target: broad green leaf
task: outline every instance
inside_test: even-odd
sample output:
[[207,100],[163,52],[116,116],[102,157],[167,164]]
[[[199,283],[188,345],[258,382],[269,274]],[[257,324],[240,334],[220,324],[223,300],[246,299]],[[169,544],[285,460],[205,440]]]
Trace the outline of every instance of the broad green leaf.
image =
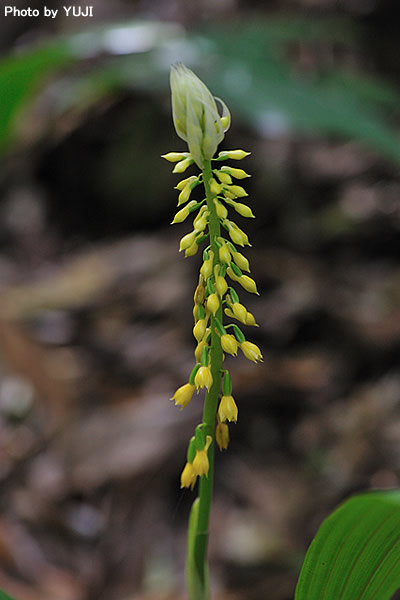
[[0,151],[12,136],[19,110],[29,101],[37,90],[40,82],[53,71],[70,60],[66,47],[61,43],[57,45],[48,45],[22,53],[9,56],[0,60]]
[[400,586],[400,491],[383,491],[362,494],[354,497],[344,503],[324,521],[311,544],[305,558],[296,590],[295,600],[389,600]]

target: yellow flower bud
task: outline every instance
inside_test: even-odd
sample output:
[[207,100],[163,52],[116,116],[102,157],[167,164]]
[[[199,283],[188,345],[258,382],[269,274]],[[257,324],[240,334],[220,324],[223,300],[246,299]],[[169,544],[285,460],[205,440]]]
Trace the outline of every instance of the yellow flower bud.
[[234,208],[237,213],[246,218],[255,218],[255,216],[252,211],[250,207],[242,203],[234,202],[233,205]]
[[250,272],[249,263],[248,259],[242,254],[239,252],[233,252],[232,255],[233,260],[238,267],[243,271],[245,271]]
[[197,372],[195,378],[195,383],[197,390],[206,387],[208,391],[212,387],[213,380],[210,368],[207,366],[201,366]]
[[230,421],[237,422],[238,413],[238,409],[234,399],[231,395],[229,396],[222,396],[219,406],[218,411],[218,417],[221,422]]
[[222,348],[225,352],[234,356],[238,355],[237,354],[238,348],[238,343],[234,335],[230,334],[225,334],[221,336],[221,344]]
[[218,276],[215,277],[215,282],[214,286],[220,297],[222,298],[226,292],[228,288],[228,285],[224,277]]
[[198,177],[196,176],[191,176],[189,177],[184,179],[179,182],[178,183],[175,187],[175,189],[182,191],[186,186],[190,186],[194,181],[198,179]]
[[190,209],[195,205],[197,204],[195,200],[189,202],[186,206],[177,212],[171,224],[181,223],[182,222],[188,217]]
[[231,309],[236,318],[237,319],[244,324],[246,324],[247,310],[243,304],[239,303],[234,303],[230,305]]
[[207,326],[208,318],[206,319],[200,319],[198,320],[193,328],[193,334],[197,342],[200,342],[203,338],[205,334]]
[[215,316],[215,315],[219,308],[220,304],[218,294],[215,293],[208,295],[206,307],[207,305],[207,310]]
[[195,241],[198,232],[196,231],[192,231],[181,238],[180,242],[179,251],[187,250]]
[[216,428],[216,432],[215,435],[217,443],[221,451],[228,448],[229,442],[229,426],[225,423],[218,423]]
[[250,175],[243,170],[242,169],[234,168],[226,166],[221,167],[221,171],[225,172],[233,177],[237,179],[242,179],[247,178],[252,176]]
[[190,185],[188,185],[183,188],[178,197],[178,206],[187,202],[190,196],[192,191]]
[[208,476],[209,468],[208,450],[211,444],[212,440],[212,436],[206,435],[206,442],[205,447],[201,450],[197,450],[195,457],[192,464],[193,466],[193,470],[196,476],[204,476],[202,475]]
[[214,198],[214,202],[216,209],[217,216],[221,219],[226,219],[227,215],[228,215],[228,211],[227,209],[218,199]]
[[231,258],[231,254],[228,247],[226,243],[223,243],[218,252],[219,252],[219,257],[220,261],[229,265],[230,265],[232,259]]
[[240,197],[244,197],[248,196],[247,192],[245,191],[243,187],[236,185],[229,185],[224,188],[224,193],[229,191],[229,197],[234,198]]
[[197,252],[199,247],[195,240],[190,247],[185,250],[185,257],[189,257],[194,256]]
[[197,215],[193,222],[194,229],[200,232],[200,231],[204,231],[208,223],[208,220],[209,212],[205,209]]
[[196,362],[200,362],[201,360],[203,348],[207,346],[207,343],[204,338],[198,344],[196,347],[194,354],[195,356]]
[[209,250],[209,258],[203,262],[203,263],[200,269],[200,272],[203,277],[205,281],[210,277],[211,277],[213,268],[213,252]]
[[248,312],[247,313],[246,318],[246,322],[245,324],[249,326],[254,326],[258,327],[258,325],[255,318],[252,313]]
[[240,344],[240,347],[243,353],[248,360],[255,362],[261,361],[261,363],[263,359],[262,354],[259,348],[256,344],[253,343],[248,341],[245,341]]
[[237,276],[233,271],[231,267],[228,267],[226,271],[227,275],[234,281],[239,281],[240,277]]
[[247,291],[254,294],[259,295],[255,281],[251,278],[246,275],[242,275],[242,276],[237,279],[237,280],[242,287]]
[[229,235],[234,243],[242,246],[246,245],[250,245],[247,234],[243,231],[233,222],[226,219],[224,223],[228,229]]
[[195,385],[190,385],[192,384],[187,383],[176,390],[176,391],[171,400],[175,400],[175,406],[179,406],[183,409],[187,406],[192,398],[195,389]]
[[160,156],[170,162],[176,162],[181,161],[185,158],[189,157],[189,153],[187,152],[170,152],[168,153]]
[[232,179],[229,173],[224,171],[225,167],[221,167],[223,168],[219,171],[214,171],[220,182],[224,184],[232,184]]
[[[214,98],[206,86],[190,69],[180,63],[171,68],[170,81],[171,86],[173,119],[176,131],[179,137],[186,141],[193,159],[200,168],[204,168],[204,160],[211,160],[216,152],[218,145],[223,139],[226,128],[222,121]],[[223,110],[222,118],[228,117],[229,112],[223,101],[218,100]]]
[[221,193],[222,191],[222,186],[213,178],[212,177],[209,183],[210,183],[210,190],[212,194],[217,195]]
[[196,474],[192,463],[187,462],[182,472],[181,477],[181,488],[187,487],[193,489],[197,479],[197,474]]
[[177,163],[174,168],[172,172],[173,173],[181,173],[185,172],[188,167],[193,164],[194,161],[189,157],[188,157],[183,160]]
[[250,155],[250,153],[240,149],[236,150],[226,151],[221,151],[218,156],[222,159],[225,160],[225,159],[240,160],[244,159],[246,156]]

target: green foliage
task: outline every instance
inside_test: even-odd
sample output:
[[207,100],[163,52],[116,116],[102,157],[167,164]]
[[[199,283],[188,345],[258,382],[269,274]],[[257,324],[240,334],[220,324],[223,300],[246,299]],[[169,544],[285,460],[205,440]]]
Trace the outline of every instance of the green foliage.
[[12,132],[19,114],[20,109],[27,104],[34,95],[43,79],[56,69],[68,61],[69,57],[61,43],[57,45],[49,45],[20,54],[10,56],[0,61],[0,87],[2,91],[0,105],[0,151],[4,149],[5,145],[11,140]]
[[400,588],[400,491],[389,491],[367,493],[353,497],[342,505],[325,520],[311,544],[303,564],[296,591],[295,600],[389,600],[396,590]]
[[11,596],[7,595],[4,591],[0,590],[0,600],[14,600]]

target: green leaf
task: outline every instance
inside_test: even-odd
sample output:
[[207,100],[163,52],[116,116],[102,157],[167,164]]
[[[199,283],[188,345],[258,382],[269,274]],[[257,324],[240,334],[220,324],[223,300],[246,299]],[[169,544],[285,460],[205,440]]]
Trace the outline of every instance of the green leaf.
[[0,87],[1,91],[0,108],[0,152],[11,138],[20,110],[31,99],[38,87],[39,83],[55,69],[65,63],[69,58],[68,52],[63,44],[45,46],[19,54],[8,56],[0,61]]
[[5,593],[4,591],[0,590],[0,600],[13,600],[15,599]]
[[389,600],[400,587],[400,490],[399,491],[373,492],[356,496],[345,502],[324,521],[311,544],[304,561],[296,590],[295,600]]

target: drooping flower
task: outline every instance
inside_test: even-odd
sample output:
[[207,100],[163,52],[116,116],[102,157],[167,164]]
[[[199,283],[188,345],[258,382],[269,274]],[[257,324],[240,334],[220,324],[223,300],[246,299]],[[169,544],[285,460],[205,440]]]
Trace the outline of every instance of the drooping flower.
[[234,399],[232,395],[226,396],[225,394],[221,399],[218,410],[218,417],[221,422],[230,421],[237,422],[238,413],[238,409]]
[[193,470],[196,476],[201,476],[203,475],[208,476],[209,468],[208,450],[212,442],[212,437],[208,435],[206,437],[206,442],[204,448],[200,450],[197,450],[195,457],[192,464]]
[[187,406],[192,398],[195,389],[195,385],[187,383],[177,389],[171,399],[175,401],[175,405],[184,408]]

